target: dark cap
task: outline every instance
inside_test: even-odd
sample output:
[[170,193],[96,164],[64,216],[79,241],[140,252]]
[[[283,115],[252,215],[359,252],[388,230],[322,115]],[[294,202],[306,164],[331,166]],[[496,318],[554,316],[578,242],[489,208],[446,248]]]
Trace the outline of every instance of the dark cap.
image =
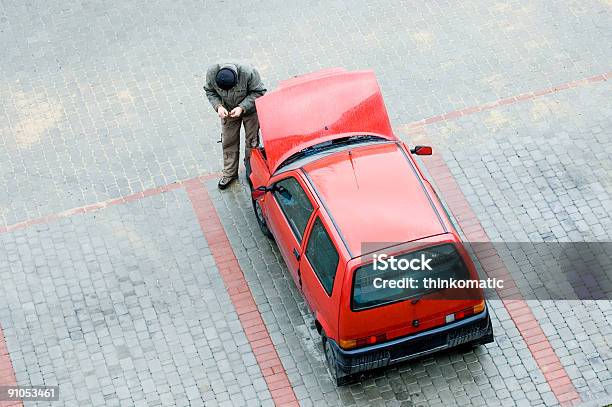
[[220,88],[224,90],[228,90],[232,88],[236,85],[237,81],[237,77],[236,73],[231,68],[225,67],[219,70],[216,76],[216,83]]

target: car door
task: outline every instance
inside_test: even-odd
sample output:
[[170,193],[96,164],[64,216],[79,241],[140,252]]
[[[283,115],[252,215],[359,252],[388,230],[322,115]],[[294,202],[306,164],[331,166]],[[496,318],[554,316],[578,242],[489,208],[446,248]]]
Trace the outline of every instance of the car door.
[[339,308],[342,274],[343,263],[338,249],[320,215],[317,213],[311,224],[300,261],[300,266],[304,297],[306,298],[315,316],[325,331],[327,335],[332,335],[336,332]]
[[273,183],[271,194],[273,199],[267,199],[268,225],[276,240],[278,247],[297,286],[301,289],[301,284],[299,270],[299,259],[301,255],[302,242],[306,228],[315,209],[314,201],[306,189],[304,184],[295,175],[290,175]]

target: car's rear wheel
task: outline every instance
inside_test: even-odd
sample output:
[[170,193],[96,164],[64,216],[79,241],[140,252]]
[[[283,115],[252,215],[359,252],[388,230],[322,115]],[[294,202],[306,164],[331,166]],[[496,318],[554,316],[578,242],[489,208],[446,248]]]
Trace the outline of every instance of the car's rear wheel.
[[328,371],[333,382],[338,386],[342,386],[352,383],[353,377],[341,371],[338,365],[331,343],[323,333],[322,338],[322,343],[323,347]]
[[267,237],[273,240],[274,238],[268,227],[261,208],[260,204],[258,200],[252,200],[253,209],[260,229],[263,234]]

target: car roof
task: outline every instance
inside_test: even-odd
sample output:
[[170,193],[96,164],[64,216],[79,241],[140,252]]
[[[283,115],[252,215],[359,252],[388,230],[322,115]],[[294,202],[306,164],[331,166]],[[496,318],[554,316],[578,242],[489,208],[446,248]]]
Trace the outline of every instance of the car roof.
[[351,256],[357,257],[372,251],[367,248],[373,247],[380,248],[448,232],[426,189],[420,176],[412,160],[397,142],[382,142],[378,144],[357,147],[353,149],[325,156],[318,160],[307,164],[302,168],[343,240]]

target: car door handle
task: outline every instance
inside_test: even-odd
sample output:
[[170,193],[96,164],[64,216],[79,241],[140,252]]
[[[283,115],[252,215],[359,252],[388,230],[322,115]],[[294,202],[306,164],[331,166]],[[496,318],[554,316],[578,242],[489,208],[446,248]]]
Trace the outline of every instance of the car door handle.
[[294,257],[295,256],[298,261],[300,260],[300,255],[297,249],[295,247],[293,250]]

